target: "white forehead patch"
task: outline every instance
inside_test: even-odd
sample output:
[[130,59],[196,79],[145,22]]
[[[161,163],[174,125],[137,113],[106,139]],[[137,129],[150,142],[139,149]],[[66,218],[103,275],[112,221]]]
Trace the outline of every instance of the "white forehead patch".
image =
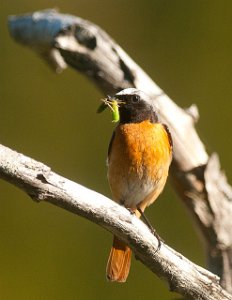
[[125,89],[116,94],[117,95],[132,95],[136,94],[143,98],[144,94],[143,92],[137,89],[133,88],[128,88],[126,89]]
[[128,89],[124,89],[115,95],[126,95],[139,94],[140,92],[140,90],[133,88],[126,88]]
[[118,97],[116,96],[129,95],[139,95],[141,99],[142,99],[147,102],[151,105],[152,105],[152,101],[151,101],[150,97],[140,90],[139,90],[135,88],[126,88],[128,89],[124,89],[116,94],[115,96]]

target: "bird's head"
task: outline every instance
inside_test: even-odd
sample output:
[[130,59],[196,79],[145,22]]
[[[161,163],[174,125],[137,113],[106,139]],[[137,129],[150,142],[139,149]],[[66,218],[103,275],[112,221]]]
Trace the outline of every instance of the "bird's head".
[[149,102],[145,100],[146,96],[143,92],[137,89],[133,88],[127,88],[114,95],[113,97],[109,96],[103,100],[103,104],[102,108],[108,106],[111,108],[113,115],[113,121],[117,122],[120,117],[120,124],[131,123],[139,123],[143,121],[148,120],[154,123],[158,122],[158,117],[152,106]]

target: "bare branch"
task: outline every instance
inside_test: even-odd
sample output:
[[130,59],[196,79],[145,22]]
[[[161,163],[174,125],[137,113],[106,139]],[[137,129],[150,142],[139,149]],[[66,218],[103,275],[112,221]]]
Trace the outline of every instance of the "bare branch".
[[226,291],[222,289],[219,283],[219,278],[215,275],[194,264],[180,254],[164,244],[163,243],[159,251],[157,251],[158,241],[151,233],[145,224],[127,210],[104,196],[56,174],[47,166],[30,158],[16,152],[6,147],[0,145],[0,178],[4,179],[23,190],[33,199],[39,202],[44,201],[48,202],[65,209],[71,212],[84,217],[98,224],[119,237],[129,244],[138,259],[153,272],[163,279],[167,281],[172,291],[175,291],[191,299],[219,299],[232,299],[232,297]]
[[228,291],[232,292],[232,234],[232,200],[232,189],[227,183],[225,175],[221,172],[218,158],[216,154],[209,158],[202,143],[195,130],[194,125],[198,118],[197,107],[186,110],[179,108],[143,71],[108,35],[97,26],[89,22],[73,16],[59,14],[55,11],[41,11],[30,15],[10,18],[9,25],[12,36],[19,42],[31,47],[41,55],[54,66],[60,70],[68,65],[82,72],[97,84],[105,94],[112,93],[126,87],[135,87],[145,92],[159,111],[162,121],[170,126],[174,142],[174,159],[171,173],[175,187],[186,206],[194,218],[205,240],[209,267],[215,273],[221,277],[221,284]]

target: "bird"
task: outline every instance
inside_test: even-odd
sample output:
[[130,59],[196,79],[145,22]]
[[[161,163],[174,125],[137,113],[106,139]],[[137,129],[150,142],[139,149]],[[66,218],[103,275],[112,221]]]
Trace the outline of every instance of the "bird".
[[[158,197],[164,188],[168,176],[169,168],[171,163],[173,146],[171,134],[167,126],[159,122],[157,113],[153,106],[146,99],[146,93],[134,88],[128,88],[119,92],[112,97],[108,97],[106,101],[109,105],[117,100],[120,120],[113,133],[109,144],[107,161],[108,169],[107,176],[112,195],[114,201],[128,209],[139,218],[144,212],[145,208],[152,204]],[[122,241],[118,237],[113,236],[113,244],[109,256],[106,269],[106,275],[108,280],[114,282],[126,282],[129,273],[131,262],[132,250]]]

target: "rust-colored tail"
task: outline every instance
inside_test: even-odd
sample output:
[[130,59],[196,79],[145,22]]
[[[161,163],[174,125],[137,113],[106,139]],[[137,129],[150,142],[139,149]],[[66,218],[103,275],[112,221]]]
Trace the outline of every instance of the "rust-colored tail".
[[132,252],[130,248],[124,243],[114,236],[113,243],[109,257],[106,270],[106,275],[108,280],[111,281],[121,282],[125,282],[128,276],[130,268],[131,260],[131,256]]

